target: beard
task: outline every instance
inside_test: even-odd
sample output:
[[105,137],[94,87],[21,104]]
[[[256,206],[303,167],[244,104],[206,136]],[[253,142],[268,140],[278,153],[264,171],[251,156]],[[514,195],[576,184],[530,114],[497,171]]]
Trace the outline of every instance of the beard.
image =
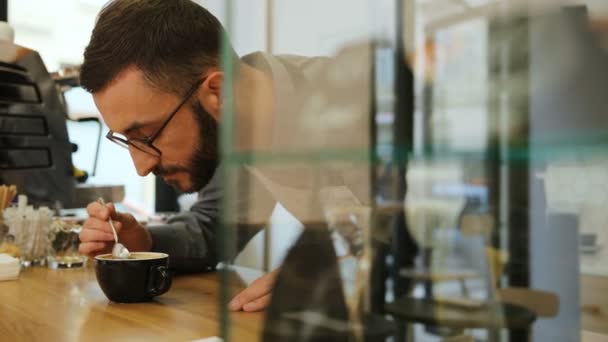
[[218,122],[206,111],[198,100],[191,104],[191,108],[199,131],[199,144],[195,149],[186,167],[169,165],[165,166],[161,165],[156,166],[153,171],[154,175],[160,176],[176,172],[186,172],[189,176],[191,183],[188,188],[183,188],[172,182],[166,182],[178,192],[188,193],[199,191],[209,183],[215,172],[219,163],[219,154],[218,143],[219,139],[218,132]]

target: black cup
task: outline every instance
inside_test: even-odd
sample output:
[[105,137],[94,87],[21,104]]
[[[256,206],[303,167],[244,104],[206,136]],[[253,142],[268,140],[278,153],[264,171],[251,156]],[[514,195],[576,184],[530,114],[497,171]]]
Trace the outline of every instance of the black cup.
[[154,297],[163,294],[169,290],[171,286],[172,280],[168,270],[169,262],[169,256],[163,253],[141,252],[134,252],[129,259],[113,259],[111,254],[106,254],[95,257],[96,263],[96,272],[97,280],[103,292],[111,301],[121,303],[130,303],[150,301]]

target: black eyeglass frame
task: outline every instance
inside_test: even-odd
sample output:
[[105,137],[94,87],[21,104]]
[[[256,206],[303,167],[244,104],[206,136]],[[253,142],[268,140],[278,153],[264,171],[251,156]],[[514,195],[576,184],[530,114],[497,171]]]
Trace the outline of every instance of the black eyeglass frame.
[[162,153],[153,143],[176,114],[191,97],[205,80],[206,76],[195,83],[188,91],[183,99],[158,129],[152,135],[145,139],[134,138],[130,139],[126,139],[115,135],[115,132],[111,130],[106,134],[106,138],[112,142],[122,147],[127,149],[131,146],[144,153],[158,157],[162,156]]

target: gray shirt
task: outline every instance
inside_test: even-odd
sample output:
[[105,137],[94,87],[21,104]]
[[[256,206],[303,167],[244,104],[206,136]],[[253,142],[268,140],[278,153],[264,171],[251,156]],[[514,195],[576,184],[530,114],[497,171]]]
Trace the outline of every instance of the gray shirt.
[[[265,225],[277,201],[303,223],[323,222],[326,211],[339,206],[365,205],[370,197],[370,142],[369,138],[372,79],[371,44],[362,44],[342,50],[333,59],[292,56],[275,56],[259,53],[243,57],[243,61],[269,73],[274,81],[275,111],[272,116],[272,132],[260,132],[272,136],[269,151],[258,151],[249,164],[225,165],[230,174],[228,187],[224,189],[220,171],[216,173],[210,182],[199,194],[199,198],[190,211],[172,217],[167,225],[150,228],[154,243],[153,250],[170,254],[172,267],[180,272],[212,270],[218,262],[218,238],[220,223],[220,205],[225,205],[226,221],[233,223],[236,236],[236,250],[241,249],[252,236]],[[276,163],[268,162],[263,157],[278,159]]]
[[[153,251],[170,254],[172,268],[180,272],[195,272],[213,270],[218,262],[218,238],[220,223],[220,207],[224,195],[220,171],[216,171],[209,183],[199,193],[198,198],[189,211],[171,217],[166,225],[149,226],[153,241]],[[312,75],[323,59],[292,56],[274,56],[262,53],[255,53],[242,58],[245,62],[270,74],[274,80],[276,98],[273,128],[273,140],[277,142],[285,139],[281,135],[290,131],[291,120],[287,117],[293,110],[292,105],[297,102],[298,90],[305,86],[309,79],[304,75]],[[236,251],[241,250],[252,237],[263,227],[263,223],[270,215],[276,203],[275,197],[265,189],[266,185],[259,181],[258,177],[247,177],[247,184],[241,188],[242,196],[230,196],[235,199],[228,210],[239,212],[250,212],[259,219],[244,218],[236,220]],[[250,173],[246,169],[243,173]]]

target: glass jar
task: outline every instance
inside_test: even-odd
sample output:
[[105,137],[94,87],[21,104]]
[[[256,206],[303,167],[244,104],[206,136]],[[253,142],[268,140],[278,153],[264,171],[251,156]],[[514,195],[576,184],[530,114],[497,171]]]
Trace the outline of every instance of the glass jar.
[[75,268],[86,266],[87,257],[80,254],[78,250],[80,242],[79,235],[82,228],[79,222],[76,220],[65,218],[54,218],[51,224],[49,234],[50,247],[47,257],[47,264],[49,268]]

